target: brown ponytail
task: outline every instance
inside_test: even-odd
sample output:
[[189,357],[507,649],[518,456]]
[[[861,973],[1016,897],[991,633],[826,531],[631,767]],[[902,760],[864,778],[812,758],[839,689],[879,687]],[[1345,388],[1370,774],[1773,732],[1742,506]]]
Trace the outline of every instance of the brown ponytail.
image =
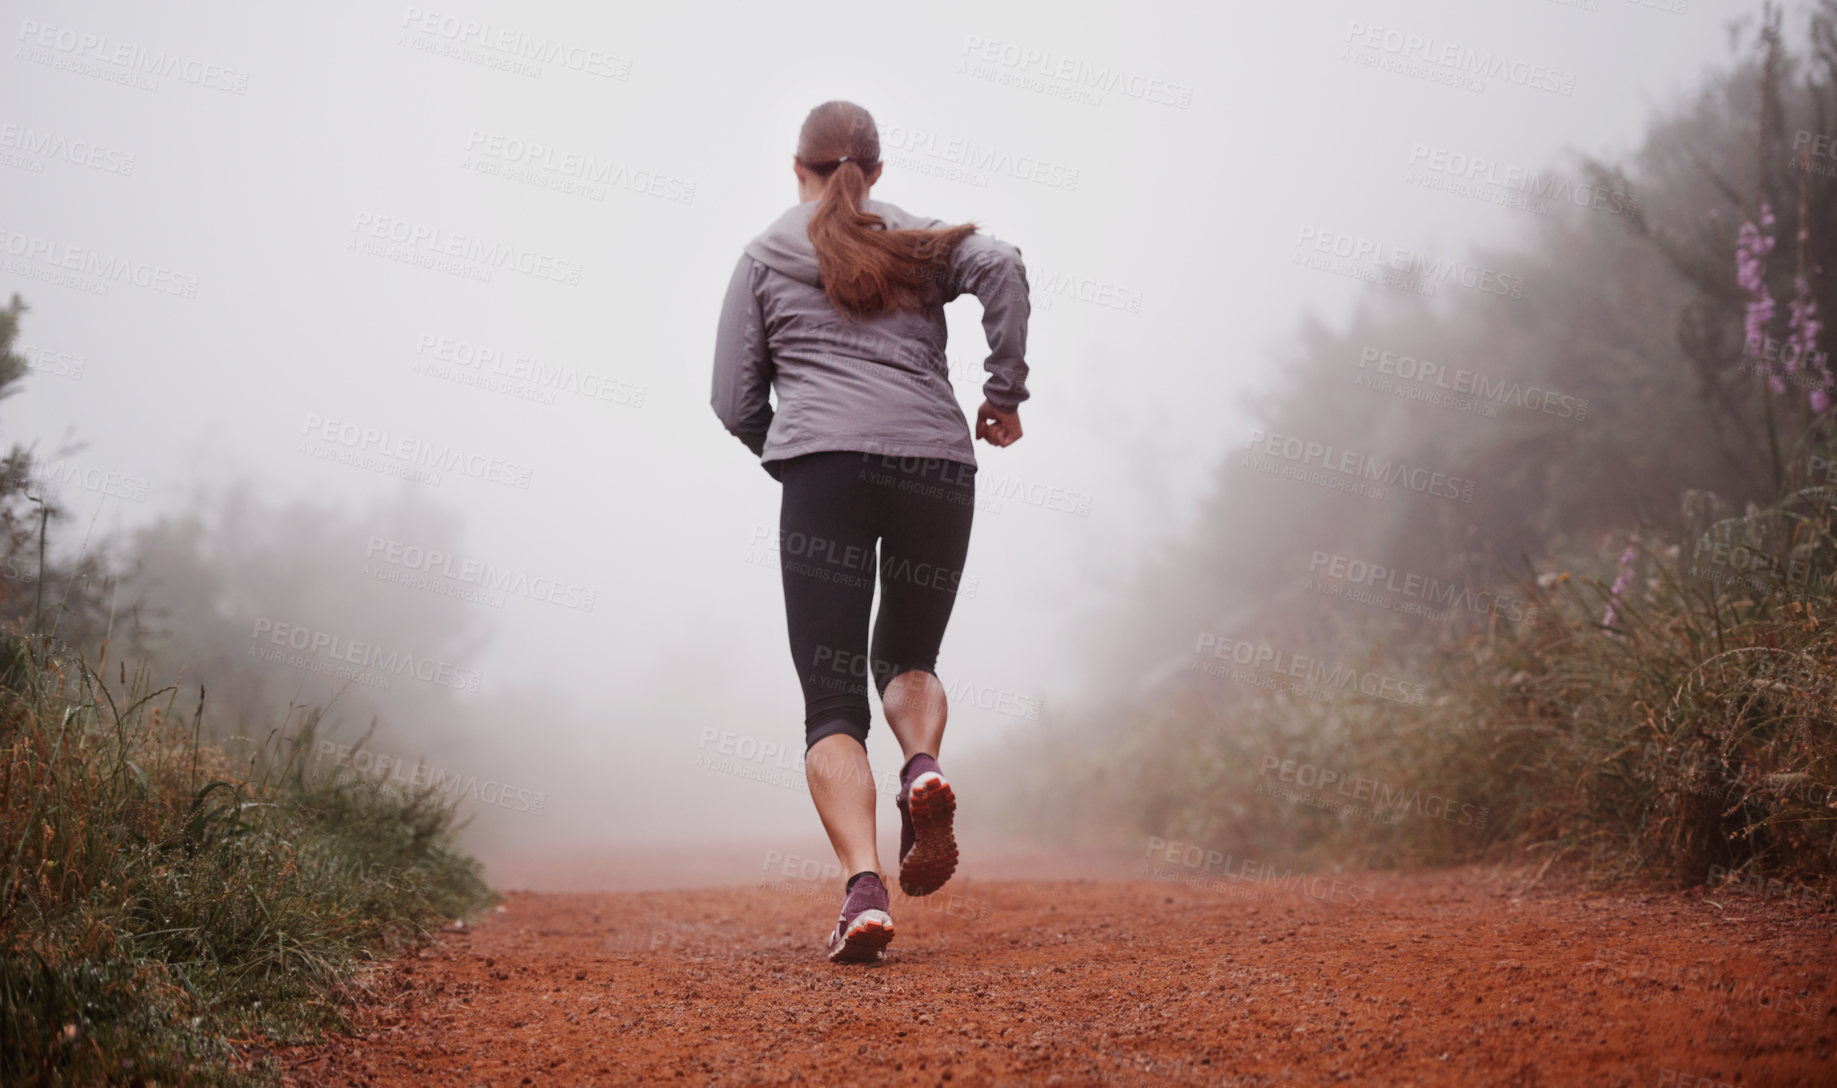
[[864,108],[846,101],[830,101],[813,108],[802,127],[795,159],[806,169],[829,182],[807,228],[817,254],[819,276],[829,299],[842,314],[852,317],[874,316],[889,310],[917,311],[938,297],[956,245],[977,229],[973,223],[938,230],[886,229],[884,219],[863,209],[869,189],[867,178],[879,164],[878,132],[871,116]]

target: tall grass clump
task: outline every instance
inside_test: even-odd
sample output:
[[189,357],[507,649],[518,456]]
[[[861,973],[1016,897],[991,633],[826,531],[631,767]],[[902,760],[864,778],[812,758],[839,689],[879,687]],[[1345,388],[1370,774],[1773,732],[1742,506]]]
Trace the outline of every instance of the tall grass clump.
[[[1556,621],[1523,638],[1500,639],[1457,675],[1474,714],[1478,765],[1503,788],[1509,776],[1524,776],[1509,820],[1515,844],[1532,853],[1583,859],[1595,870],[1620,877],[1649,872],[1690,884],[1747,872],[1815,882],[1837,874],[1837,543],[1832,534],[1833,488],[1801,477],[1800,485],[1771,507],[1732,514],[1711,494],[1686,495],[1684,540],[1629,539],[1610,570],[1585,579],[1547,573]],[[1833,463],[1812,455],[1801,466]]]
[[[1311,698],[1288,691],[1255,691],[1195,675],[1138,706],[1109,742],[1052,755],[1023,803],[1071,828],[1079,813],[1052,809],[1059,796],[1126,816],[1106,829],[1113,845],[1138,848],[1148,835],[1312,867],[1376,868],[1489,861],[1529,863],[1539,875],[1553,865],[1608,883],[1638,878],[1687,885],[1752,877],[1815,884],[1837,876],[1837,492],[1837,447],[1796,457],[1793,487],[1774,505],[1735,513],[1707,492],[1686,494],[1681,539],[1631,532],[1500,590],[1535,606],[1536,623],[1489,622],[1429,648],[1411,649],[1356,628],[1330,642],[1372,648],[1351,663],[1362,671],[1423,677],[1426,699]],[[1322,786],[1322,770],[1340,779]]]
[[478,911],[493,899],[476,862],[456,848],[453,807],[430,790],[406,797],[360,776],[312,774],[307,764],[320,717],[311,711],[240,751],[197,735],[204,691],[189,708],[178,705],[178,685],[156,686],[148,668],[133,671],[17,634],[0,634],[0,1038],[0,1082],[46,1084],[223,1084],[272,1079],[273,1069],[244,1059],[238,1043],[300,1041],[341,1023],[337,994],[365,962],[446,921]]

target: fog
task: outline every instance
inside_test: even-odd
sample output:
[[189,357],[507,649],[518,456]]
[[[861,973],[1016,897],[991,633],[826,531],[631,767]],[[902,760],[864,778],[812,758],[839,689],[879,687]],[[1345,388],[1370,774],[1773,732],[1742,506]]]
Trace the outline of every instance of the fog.
[[[977,444],[981,493],[966,576],[938,667],[954,698],[947,753],[965,759],[1007,740],[1053,745],[1055,721],[1115,695],[1116,616],[1148,556],[1189,532],[1223,458],[1245,444],[1252,398],[1272,385],[1306,315],[1340,328],[1375,286],[1295,263],[1340,239],[1451,259],[1522,235],[1523,212],[1411,183],[1455,158],[1580,178],[1579,155],[1617,160],[1727,52],[1728,22],[1748,5],[1628,0],[1340,3],[1289,5],[848,5],[330,4],[282,14],[245,5],[23,4],[9,15],[0,104],[0,290],[29,304],[20,340],[36,372],[0,412],[5,438],[83,467],[61,491],[73,528],[61,547],[130,539],[169,518],[145,558],[147,592],[248,706],[331,698],[332,678],[253,657],[284,626],[400,648],[449,666],[438,680],[340,694],[352,741],[376,712],[402,752],[543,796],[541,812],[474,804],[476,843],[504,879],[549,886],[719,879],[758,860],[735,844],[822,850],[808,798],[796,789],[704,765],[711,755],[801,750],[802,699],[788,657],[775,544],[779,489],[708,409],[715,316],[740,248],[797,199],[790,158],[799,123],[815,103],[845,97],[873,111],[887,168],[873,196],[946,221],[970,220],[1023,251],[1033,292],[1025,439],[1007,450]],[[1390,58],[1399,34],[1419,48],[1502,52],[1530,76],[1450,84],[1360,62]],[[400,584],[429,549],[545,587],[474,602]],[[354,465],[345,435],[459,447],[490,467],[403,481],[387,456]],[[967,414],[981,401],[979,304],[950,306],[952,377]],[[441,247],[515,247],[513,262],[439,261]],[[1121,89],[1090,91],[1054,71],[1124,70]],[[878,709],[870,751],[878,772],[899,766]],[[609,172],[569,192],[569,155]],[[477,42],[557,43],[523,61]],[[671,869],[694,843],[726,848]],[[81,154],[30,154],[48,138]]]

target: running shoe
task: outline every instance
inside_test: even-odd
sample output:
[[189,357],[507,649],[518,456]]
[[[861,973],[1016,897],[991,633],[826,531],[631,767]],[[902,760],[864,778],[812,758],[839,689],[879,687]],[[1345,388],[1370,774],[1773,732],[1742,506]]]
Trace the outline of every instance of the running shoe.
[[875,963],[884,960],[886,947],[896,935],[889,912],[889,894],[877,875],[870,872],[857,879],[846,895],[838,922],[828,941],[828,958],[835,963]]
[[931,755],[921,754],[913,757],[902,771],[902,787],[897,803],[902,819],[899,884],[907,896],[928,896],[945,884],[954,872],[958,858],[953,829],[955,802],[953,791]]

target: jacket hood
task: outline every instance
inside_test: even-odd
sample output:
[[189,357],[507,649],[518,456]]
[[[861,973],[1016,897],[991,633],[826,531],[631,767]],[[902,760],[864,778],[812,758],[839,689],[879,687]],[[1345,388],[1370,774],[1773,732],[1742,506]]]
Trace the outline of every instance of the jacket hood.
[[[814,245],[808,234],[809,221],[821,202],[813,200],[795,205],[784,213],[769,227],[746,245],[744,253],[768,267],[807,285],[820,286],[818,263]],[[890,203],[867,199],[863,206],[866,211],[881,216],[890,229],[931,229],[945,224],[917,217]]]

